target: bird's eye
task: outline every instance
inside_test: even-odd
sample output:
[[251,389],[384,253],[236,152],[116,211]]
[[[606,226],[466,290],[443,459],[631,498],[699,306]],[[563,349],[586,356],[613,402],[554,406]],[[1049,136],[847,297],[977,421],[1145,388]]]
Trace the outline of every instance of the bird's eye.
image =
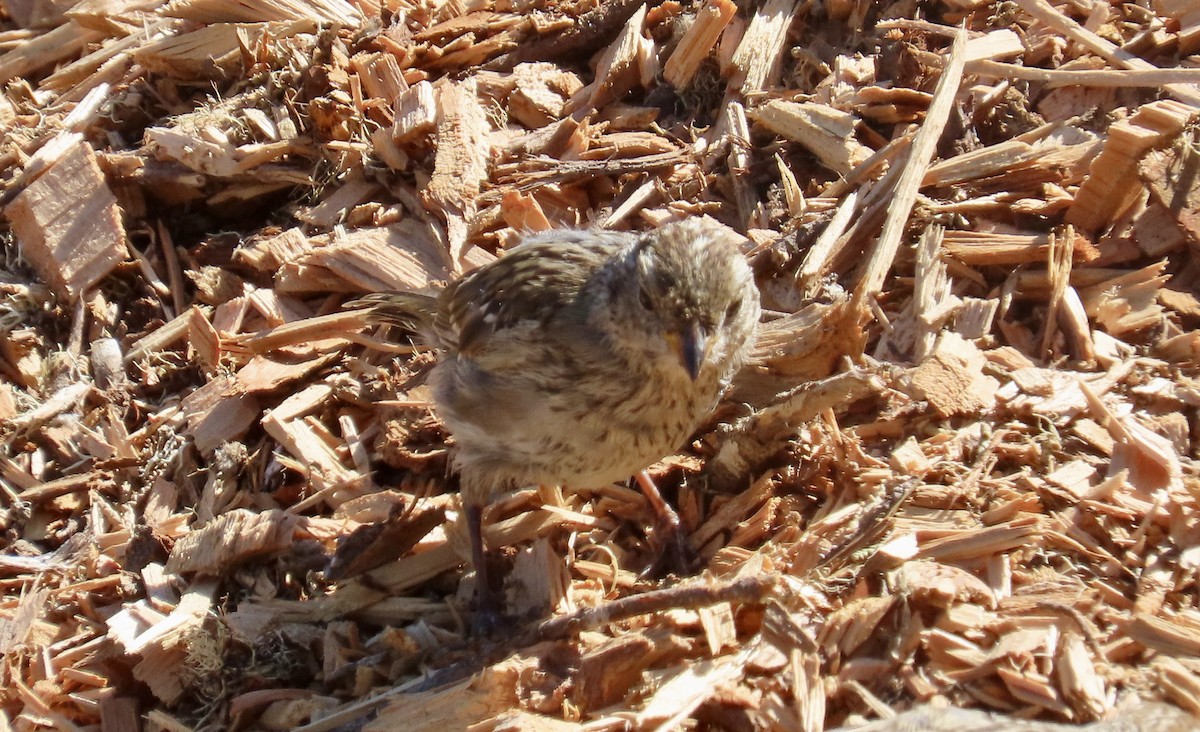
[[725,318],[726,322],[733,319],[738,313],[743,302],[739,299],[732,302],[727,309],[725,313]]
[[641,306],[648,311],[653,310],[653,301],[648,290],[642,287],[639,291],[639,301]]

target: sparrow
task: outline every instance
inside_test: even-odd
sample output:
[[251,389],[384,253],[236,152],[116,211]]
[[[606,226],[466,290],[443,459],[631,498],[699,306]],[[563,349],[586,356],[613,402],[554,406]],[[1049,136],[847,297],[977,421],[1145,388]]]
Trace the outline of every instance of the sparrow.
[[400,325],[439,353],[430,377],[435,411],[453,436],[452,466],[458,473],[481,611],[494,612],[497,602],[487,585],[481,513],[495,495],[531,484],[596,487],[627,478],[681,447],[711,412],[750,352],[760,315],[759,292],[733,232],[709,218],[689,218],[642,233],[556,230],[529,235],[497,260],[472,271],[435,294],[392,292],[371,294],[351,303],[368,307],[370,321]]

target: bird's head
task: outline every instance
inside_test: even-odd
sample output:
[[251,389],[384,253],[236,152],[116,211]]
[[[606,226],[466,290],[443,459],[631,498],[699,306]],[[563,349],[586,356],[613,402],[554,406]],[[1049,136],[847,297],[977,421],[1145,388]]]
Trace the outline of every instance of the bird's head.
[[630,263],[636,274],[624,280],[631,291],[624,299],[627,323],[633,328],[642,331],[647,350],[654,356],[671,359],[694,380],[699,377],[708,363],[725,364],[748,338],[759,318],[759,299],[751,271],[728,229],[708,220],[694,218],[670,224],[642,235],[630,252]]

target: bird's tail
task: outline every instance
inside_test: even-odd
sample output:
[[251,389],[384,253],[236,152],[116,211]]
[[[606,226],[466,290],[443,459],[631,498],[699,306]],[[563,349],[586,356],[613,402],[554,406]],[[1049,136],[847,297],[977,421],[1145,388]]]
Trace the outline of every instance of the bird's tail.
[[394,325],[421,336],[426,336],[433,332],[435,315],[437,310],[437,300],[436,296],[407,292],[382,292],[369,294],[346,303],[345,307],[369,309],[368,319],[372,322]]

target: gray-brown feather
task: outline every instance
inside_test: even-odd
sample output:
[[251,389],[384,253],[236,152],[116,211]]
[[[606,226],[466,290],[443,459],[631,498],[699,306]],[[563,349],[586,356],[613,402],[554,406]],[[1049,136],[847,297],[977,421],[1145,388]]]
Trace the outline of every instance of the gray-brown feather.
[[[423,334],[444,353],[432,376],[436,409],[456,440],[455,466],[461,471],[465,501],[485,503],[492,493],[531,483],[564,483],[588,487],[623,479],[679,448],[711,410],[745,356],[759,316],[758,296],[748,267],[722,228],[688,220],[643,235],[558,231],[536,235],[498,260],[453,283],[437,297],[435,312],[422,311]],[[692,380],[671,349],[670,335],[694,319],[713,333],[698,377]],[[414,305],[429,306],[430,301],[380,295],[377,316],[399,323]]]
[[393,325],[415,334],[427,341],[431,340],[434,330],[434,323],[438,307],[438,298],[434,296],[409,292],[386,292],[369,294],[346,303],[346,307],[360,307],[369,309],[369,318],[371,322]]

